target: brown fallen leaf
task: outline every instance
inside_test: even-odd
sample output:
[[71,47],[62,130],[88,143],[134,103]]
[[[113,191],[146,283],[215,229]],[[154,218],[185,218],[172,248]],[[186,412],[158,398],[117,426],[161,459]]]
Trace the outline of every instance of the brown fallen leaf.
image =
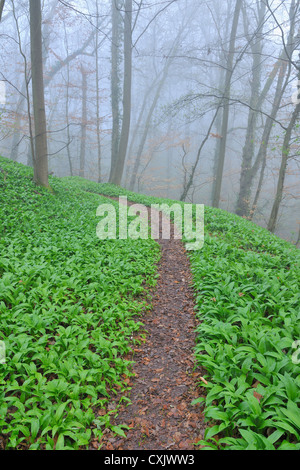
[[260,394],[254,391],[253,394],[256,399],[260,402],[263,398],[264,397]]
[[186,450],[190,447],[190,443],[187,441],[183,441],[179,444],[179,448],[183,450],[186,449]]

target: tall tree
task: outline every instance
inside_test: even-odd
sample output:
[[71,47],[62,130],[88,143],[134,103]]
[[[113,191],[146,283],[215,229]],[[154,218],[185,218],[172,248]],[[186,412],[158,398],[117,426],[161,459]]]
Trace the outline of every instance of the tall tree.
[[98,174],[98,182],[101,183],[102,177],[101,172],[102,174],[102,169],[101,160],[102,156],[101,147],[101,137],[100,132],[101,134],[100,124],[101,120],[100,119],[100,99],[99,76],[99,25],[100,27],[99,20],[99,6],[97,1],[96,4],[96,10],[97,20],[95,44],[95,57],[96,61],[95,65],[96,69],[96,102],[97,100],[96,107],[96,122],[97,144],[97,152]]
[[[46,71],[44,81],[44,86],[46,90],[51,82],[65,66],[69,67],[69,64],[79,56],[87,54],[86,50],[94,38],[95,33],[94,30],[77,50],[70,54],[63,60],[58,59],[57,61],[51,69]],[[23,138],[21,135],[21,126],[23,115],[23,109],[26,102],[26,98],[25,94],[28,80],[31,78],[26,76],[23,84],[15,113],[16,117],[13,136],[10,159],[17,161],[18,157],[18,147]],[[54,0],[51,8],[43,24],[43,28],[42,35],[44,39],[44,50],[49,48],[49,38],[50,36],[49,31],[52,17],[57,4],[57,0]],[[43,55],[43,67],[45,68],[47,56]],[[28,159],[28,164],[31,164]],[[31,162],[32,158],[30,158]]]
[[120,70],[121,56],[121,41],[123,29],[121,22],[122,19],[121,14],[121,4],[120,0],[113,0],[111,6],[112,28],[111,55],[111,95],[112,117],[112,130],[111,153],[111,161],[110,180],[112,179],[115,166],[118,158],[120,141],[121,111],[120,112],[121,90],[121,82],[120,78],[121,74]]
[[174,60],[173,54],[176,54],[182,34],[182,29],[178,35],[175,42],[174,47],[173,47],[165,65],[162,73],[162,77],[159,82],[156,91],[155,95],[145,121],[144,129],[141,140],[139,144],[131,177],[129,189],[133,190],[135,185],[138,172],[140,165],[141,159],[146,142],[148,133],[150,126],[151,121],[153,114],[158,102],[161,92],[169,74],[169,70]]
[[[276,63],[261,92],[258,93],[261,78],[262,42],[261,40],[263,31],[262,27],[265,21],[266,3],[263,1],[258,7],[258,17],[259,23],[257,31],[258,35],[257,40],[251,44],[253,60],[251,94],[245,145],[244,145],[242,157],[242,168],[240,180],[240,185],[236,208],[236,213],[241,216],[247,216],[251,218],[254,210],[250,211],[250,201],[253,182],[262,163],[262,171],[260,177],[260,183],[265,169],[266,159],[266,154],[273,125],[280,107],[284,93],[288,85],[291,72],[291,66],[289,66],[289,55],[293,53],[296,16],[295,13],[295,0],[293,0],[290,7],[290,27],[287,44],[283,49],[282,53]],[[267,116],[261,142],[256,159],[253,162],[255,146],[254,144],[259,110],[261,110],[277,74],[279,74],[279,76],[273,101],[271,113]],[[255,204],[256,206],[260,190],[256,193]],[[245,18],[247,13],[243,10]]]
[[82,106],[81,129],[81,134],[80,157],[80,176],[84,178],[85,172],[85,160],[86,150],[87,128],[87,72],[82,65],[81,69],[82,79]]
[[119,147],[117,160],[113,166],[110,182],[117,185],[121,184],[126,156],[129,136],[131,117],[131,104],[132,82],[132,7],[132,0],[125,0],[124,25],[124,73],[123,96],[123,112],[122,127]]
[[[268,231],[275,232],[279,211],[280,205],[282,201],[285,180],[287,167],[291,149],[291,141],[293,132],[298,119],[300,115],[300,101],[296,106],[292,115],[288,126],[286,132],[283,144],[281,158],[281,162],[278,179],[276,193],[271,213],[268,224]],[[300,79],[300,70],[299,72],[299,81]]]
[[287,61],[282,61],[282,64],[279,70],[274,102],[273,103],[271,113],[267,118],[265,124],[264,129],[256,159],[251,169],[251,181],[253,181],[261,163],[261,168],[257,187],[253,203],[252,204],[252,208],[249,213],[249,219],[252,220],[257,209],[258,203],[262,189],[263,182],[267,163],[267,152],[270,138],[275,119],[279,110],[285,90],[289,82],[290,70],[288,74],[286,74],[288,67]]
[[236,2],[232,25],[229,45],[229,49],[226,66],[226,72],[224,92],[223,109],[221,132],[220,149],[217,166],[216,179],[214,187],[213,202],[213,207],[219,207],[224,167],[226,151],[227,138],[229,118],[231,84],[233,72],[233,67],[235,52],[235,46],[240,14],[242,5],[242,0],[237,0]]
[[[259,95],[262,78],[262,73],[263,27],[265,22],[266,6],[265,2],[262,0],[257,3],[258,26],[255,37],[250,43],[253,58],[251,75],[251,88],[248,118],[245,143],[243,148],[242,159],[242,165],[240,181],[240,188],[236,208],[236,213],[241,216],[248,215],[249,210],[252,175],[252,162],[254,157],[255,147],[255,138],[259,114],[257,110],[262,104],[263,97]],[[246,34],[249,38],[248,23],[249,20],[245,6],[242,7]]]
[[31,47],[32,88],[34,116],[35,156],[34,154],[34,179],[37,184],[48,187],[48,159],[47,136],[44,90],[43,67],[42,24],[42,19],[41,0],[29,0],[30,10],[30,25]]
[[3,11],[5,4],[5,0],[0,0],[0,22],[1,22]]

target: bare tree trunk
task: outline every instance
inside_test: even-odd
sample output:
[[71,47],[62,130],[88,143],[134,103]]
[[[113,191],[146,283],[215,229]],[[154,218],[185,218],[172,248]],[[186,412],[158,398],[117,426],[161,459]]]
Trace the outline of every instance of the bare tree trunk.
[[[287,52],[292,53],[294,38],[296,16],[295,13],[295,2],[293,1],[290,7],[290,29],[288,42],[276,64],[261,93],[257,94],[256,90],[259,90],[260,74],[260,56],[262,51],[260,45],[260,40],[252,46],[253,57],[253,74],[254,80],[252,84],[251,109],[249,112],[249,117],[247,133],[242,159],[242,169],[240,181],[240,187],[236,209],[236,213],[241,216],[249,216],[251,219],[253,214],[249,210],[249,206],[253,181],[259,168],[260,163],[265,160],[265,156],[272,128],[273,122],[278,112],[284,92],[288,84],[291,68],[289,66],[289,72],[284,84],[284,80],[288,67],[288,62],[289,58]],[[258,113],[252,110],[262,106],[278,72],[279,76],[275,96],[271,113],[266,122],[262,140],[256,160],[253,165],[254,139]],[[262,1],[259,11],[259,23],[258,34],[262,35],[262,26],[264,22],[266,3]],[[256,194],[256,206],[259,194]],[[244,10],[244,17],[246,15]]]
[[220,151],[217,168],[215,185],[213,199],[213,207],[219,207],[219,203],[220,199],[225,160],[227,137],[229,118],[229,109],[230,105],[229,102],[230,96],[231,82],[233,71],[233,63],[235,51],[235,45],[239,20],[242,4],[242,0],[237,0],[235,8],[232,26],[229,47],[229,53],[226,66],[226,73],[223,106],[224,106],[222,120],[222,125],[220,147]]
[[111,57],[112,64],[111,69],[111,95],[112,117],[112,131],[111,154],[111,167],[109,180],[112,181],[113,174],[119,154],[120,136],[120,125],[121,121],[120,112],[120,73],[119,68],[121,60],[120,55],[120,47],[121,29],[120,22],[121,18],[120,9],[120,4],[119,0],[112,0],[112,34]]
[[[71,154],[70,147],[71,142],[70,127],[69,112],[70,98],[70,94],[69,90],[70,86],[70,65],[68,61],[67,66],[67,73],[66,94],[66,104],[65,108],[66,114],[67,136],[67,153],[69,165],[70,175],[73,176],[73,167]],[[69,49],[68,42],[68,37],[66,29],[66,25],[64,25],[65,39],[65,43],[67,55],[68,56]]]
[[297,247],[300,246],[300,226],[299,224],[298,236],[297,240],[295,244]]
[[0,0],[0,22],[1,22],[3,11],[5,3],[5,0]]
[[69,166],[70,171],[70,175],[73,176],[73,168],[71,154],[70,148],[71,140],[70,132],[69,111],[69,98],[70,100],[69,94],[70,78],[69,63],[67,66],[67,81],[66,102],[66,114],[67,134],[67,140],[68,138],[67,145],[67,151]]
[[[156,77],[151,84],[144,95],[143,102],[142,104],[138,115],[136,124],[133,132],[131,138],[130,144],[128,150],[128,155],[127,157],[129,160],[132,155],[135,143],[143,116],[145,112],[146,106],[149,99],[149,97],[155,86],[157,81],[158,81],[158,77]],[[130,169],[130,165],[127,165],[126,174],[126,182],[125,187],[127,187],[127,183],[129,178]]]
[[30,22],[31,44],[32,81],[33,106],[34,110],[35,140],[34,176],[34,179],[37,184],[47,187],[49,186],[48,179],[48,160],[47,137],[47,132],[45,108],[43,69],[42,38],[42,23],[41,0],[29,0],[30,8]]
[[97,1],[96,3],[97,24],[96,37],[96,93],[96,101],[97,99],[96,110],[97,115],[96,118],[96,122],[97,144],[97,152],[98,174],[98,183],[101,183],[102,178],[101,157],[102,157],[101,152],[101,138],[100,131],[101,133],[100,124],[100,101],[99,78],[99,23],[99,6]]
[[201,153],[205,145],[208,140],[219,111],[220,106],[219,106],[216,111],[214,115],[212,120],[205,137],[202,142],[198,150],[196,160],[189,175],[188,180],[184,187],[183,192],[180,198],[180,201],[185,201],[185,200],[192,185],[194,180],[195,172],[197,168],[200,159]]
[[111,180],[110,182],[117,185],[121,184],[126,156],[129,136],[131,116],[131,104],[132,82],[132,0],[125,0],[124,33],[124,75],[123,98],[123,113],[122,128],[118,156],[117,160],[113,168]]
[[[14,127],[15,129],[14,131],[10,157],[13,161],[18,161],[19,145],[23,139],[23,135],[21,138],[21,123],[24,118],[22,116],[26,102],[29,98],[29,94],[27,91],[28,86],[31,79],[30,75],[25,73],[24,81],[22,86],[21,95],[19,98],[15,114],[16,114],[16,118]],[[52,6],[44,23],[43,28],[42,35],[44,39],[43,43],[43,47],[44,51],[48,51],[50,32],[50,21],[53,15],[57,5],[58,0],[54,0]],[[34,152],[28,152],[27,159],[27,163],[29,166],[33,166]],[[18,29],[18,21],[15,12],[15,7],[13,3],[13,14]],[[46,53],[43,56],[43,66],[44,68],[47,58]],[[31,119],[28,113],[28,109],[30,106],[27,102],[27,110],[28,120],[31,121]],[[47,85],[47,80],[44,79],[44,89]],[[19,46],[21,51],[21,43]]]
[[152,116],[155,109],[163,87],[166,80],[171,62],[169,61],[165,69],[164,74],[159,84],[154,98],[151,107],[149,111],[145,122],[143,134],[139,145],[131,177],[130,181],[129,190],[133,190],[135,185],[141,159],[146,141]]
[[216,189],[216,177],[218,165],[218,160],[220,152],[221,146],[221,141],[220,137],[222,121],[222,114],[223,110],[221,109],[220,109],[216,118],[215,122],[215,126],[217,134],[219,137],[217,139],[216,146],[214,152],[213,169],[212,174],[213,172],[213,178],[211,192],[211,199],[213,205],[213,200]]
[[17,104],[16,112],[15,113],[14,130],[11,148],[10,159],[14,160],[12,161],[17,161],[18,157],[18,147],[20,143],[21,139],[21,133],[20,131],[22,119],[22,115],[24,106],[26,99],[24,96],[26,92],[26,89],[27,77],[24,77],[24,80],[21,92],[22,94],[19,98]]
[[85,174],[85,159],[86,149],[87,127],[87,74],[83,67],[81,67],[82,81],[82,109],[81,130],[81,134],[80,157],[80,171],[79,175],[84,178]]
[[257,208],[259,198],[261,193],[264,176],[267,160],[267,151],[273,125],[274,119],[276,118],[280,105],[284,92],[289,81],[290,72],[288,75],[283,86],[284,76],[285,78],[287,67],[287,63],[283,61],[279,74],[275,95],[275,99],[270,116],[267,118],[264,129],[259,150],[257,155],[256,160],[252,168],[251,175],[251,183],[255,177],[261,163],[262,163],[259,180],[256,192],[252,206],[249,215],[250,220],[252,220],[254,216],[255,212]]
[[168,77],[170,68],[173,62],[177,52],[182,40],[182,36],[186,28],[189,23],[185,22],[178,34],[174,44],[170,51],[168,60],[162,72],[162,77],[158,83],[158,86],[151,106],[147,115],[141,140],[138,149],[130,182],[129,190],[133,190],[135,186],[142,155],[146,141],[150,124],[154,111],[156,107],[163,88]]
[[[240,180],[240,188],[236,206],[236,214],[240,216],[249,215],[249,209],[251,192],[252,174],[252,164],[254,156],[255,146],[255,138],[257,126],[257,122],[259,114],[256,109],[263,104],[260,99],[260,90],[262,66],[261,61],[261,56],[263,47],[262,42],[263,25],[265,20],[266,6],[265,2],[260,2],[260,5],[258,9],[258,25],[256,37],[251,43],[252,54],[253,58],[252,71],[250,106],[248,117],[248,121],[245,142],[242,155],[242,164]],[[249,36],[247,25],[247,13],[243,7],[243,9],[245,28],[247,36]]]
[[[284,140],[282,151],[282,157],[277,186],[276,194],[267,228],[271,232],[275,232],[278,215],[280,206],[283,196],[284,185],[286,173],[287,166],[291,148],[290,149],[292,133],[294,129],[296,123],[299,117],[300,111],[300,103],[296,105],[293,113],[288,127],[286,133]],[[299,81],[300,79],[300,72],[299,74]]]

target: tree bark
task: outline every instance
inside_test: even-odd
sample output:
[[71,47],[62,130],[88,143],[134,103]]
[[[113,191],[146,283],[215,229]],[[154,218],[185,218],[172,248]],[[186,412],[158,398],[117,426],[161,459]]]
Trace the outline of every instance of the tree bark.
[[155,94],[150,108],[146,118],[144,129],[138,149],[130,182],[129,190],[133,190],[135,186],[142,155],[145,145],[147,139],[148,131],[153,114],[156,107],[163,88],[168,77],[170,68],[173,62],[177,52],[182,40],[182,36],[186,28],[188,23],[185,22],[178,34],[176,38],[175,42],[170,51],[168,59],[162,72],[162,77],[158,83],[158,86]]
[[208,140],[212,130],[214,124],[216,119],[219,112],[220,107],[218,107],[214,115],[206,135],[201,144],[198,150],[196,160],[189,175],[188,180],[184,186],[182,196],[181,194],[180,201],[185,201],[186,198],[191,187],[193,183],[196,170],[200,159],[201,153],[205,145]]
[[3,11],[5,3],[5,0],[0,0],[0,22],[1,22]]
[[42,23],[41,0],[29,0],[30,8],[30,23],[31,45],[32,80],[33,108],[34,108],[35,146],[34,171],[34,179],[37,184],[47,187],[49,186],[48,177],[48,160],[47,137],[47,132],[45,106],[44,90],[43,67],[42,40]]
[[213,199],[213,207],[219,207],[219,203],[220,199],[225,160],[227,137],[229,118],[229,110],[230,106],[229,101],[230,97],[231,81],[233,73],[233,63],[235,51],[235,45],[239,20],[242,4],[242,0],[237,0],[235,8],[232,26],[229,47],[229,53],[226,66],[226,73],[223,106],[224,106],[223,110],[222,123],[220,147],[220,152],[218,160],[216,176]]
[[[262,50],[261,41],[257,41],[252,47],[253,59],[253,79],[251,97],[248,125],[246,139],[242,157],[242,167],[239,193],[236,206],[236,213],[241,216],[246,216],[251,218],[250,205],[250,201],[253,182],[262,161],[264,161],[272,128],[273,122],[277,115],[283,95],[288,83],[291,67],[289,67],[289,74],[284,84],[284,78],[287,71],[289,58],[287,52],[292,53],[294,38],[296,14],[295,13],[295,2],[293,1],[290,7],[290,27],[288,43],[275,65],[273,70],[260,94],[256,93],[259,88],[261,66],[260,63],[260,57]],[[256,124],[258,113],[252,110],[262,106],[267,97],[267,95],[278,72],[279,76],[272,108],[271,114],[267,119],[261,143],[257,157],[253,164],[254,150],[254,140],[256,129]],[[266,3],[262,1],[259,11],[259,22],[258,33],[260,38],[263,32],[262,27],[264,22],[266,7]],[[256,203],[258,194],[255,195]],[[244,10],[244,17],[246,15]]]
[[99,22],[99,6],[97,1],[96,4],[97,23],[96,38],[96,93],[96,98],[97,102],[96,107],[96,122],[97,144],[97,153],[98,175],[98,183],[101,183],[102,177],[101,172],[102,174],[102,166],[101,157],[102,159],[101,150],[101,138],[100,131],[101,133],[100,124],[100,100],[99,77]]
[[87,127],[87,74],[83,67],[81,67],[82,81],[82,109],[81,130],[81,134],[80,157],[80,171],[79,175],[84,178],[85,174],[85,159],[86,149]]
[[[252,56],[253,56],[252,73],[250,107],[248,116],[248,120],[245,143],[243,148],[242,159],[242,164],[240,180],[240,186],[239,193],[236,205],[236,215],[243,216],[249,215],[249,209],[251,192],[252,174],[252,164],[254,156],[255,146],[255,138],[257,127],[258,114],[256,110],[258,106],[262,106],[262,102],[260,99],[260,89],[262,68],[261,57],[263,47],[262,44],[262,39],[263,27],[266,10],[266,4],[261,1],[259,10],[257,34],[254,42],[251,42]],[[246,33],[248,33],[247,28],[247,14],[244,8],[243,9]]]
[[[70,94],[69,90],[70,84],[70,67],[68,62],[67,67],[67,74],[66,95],[66,113],[67,135],[67,153],[69,165],[70,175],[73,176],[73,167],[71,153],[70,148],[71,140],[70,129],[69,112],[69,108]],[[65,29],[65,37],[67,53],[68,55],[68,44],[66,28]]]
[[141,159],[146,141],[150,124],[154,110],[155,110],[161,91],[167,78],[170,65],[170,61],[165,69],[164,74],[158,86],[156,93],[149,111],[145,122],[143,134],[139,145],[132,173],[130,181],[129,190],[133,190],[135,185]]
[[120,140],[120,122],[121,124],[120,107],[121,94],[120,91],[120,64],[121,60],[120,47],[121,30],[120,21],[121,17],[120,10],[120,4],[118,0],[112,0],[112,33],[111,56],[111,95],[112,117],[112,130],[111,153],[111,167],[109,180],[111,181],[113,177],[113,174],[117,160],[118,160]]
[[[278,216],[280,206],[283,196],[284,185],[289,156],[290,154],[290,149],[292,133],[294,129],[296,123],[299,117],[300,111],[300,103],[296,105],[293,113],[288,127],[286,133],[284,140],[282,151],[282,156],[275,198],[272,209],[270,217],[268,224],[268,230],[273,233],[275,232]],[[300,72],[299,74],[299,81],[300,79]]]
[[[29,94],[27,92],[28,85],[31,79],[30,75],[27,77],[25,71],[25,76],[24,81],[22,86],[21,95],[19,98],[15,114],[16,114],[16,118],[14,128],[13,138],[10,157],[12,160],[17,161],[18,159],[18,149],[20,142],[24,139],[21,136],[21,123],[24,118],[23,114],[24,110],[24,105],[26,102],[26,98],[28,99]],[[42,31],[43,43],[43,50],[47,51],[49,46],[50,28],[50,20],[51,20],[57,5],[57,0],[54,0],[51,9],[46,17],[44,22]],[[33,160],[34,156],[33,152],[28,152],[27,159],[27,163],[29,166],[33,166]],[[43,67],[44,69],[47,58],[47,55],[43,53]],[[44,78],[44,88],[46,88],[47,79]],[[28,111],[28,102],[27,105],[27,115],[30,122],[30,117]],[[14,11],[15,20],[17,24],[17,18]],[[21,49],[21,44],[19,45],[20,49]],[[12,9],[15,10],[15,7]],[[27,42],[27,39],[24,40]]]
[[288,83],[289,73],[283,87],[284,78],[286,73],[287,67],[287,63],[283,61],[279,74],[275,95],[275,99],[270,116],[266,121],[262,138],[258,153],[254,164],[251,170],[251,177],[250,186],[256,175],[260,165],[262,163],[259,180],[256,192],[252,206],[252,208],[249,214],[249,219],[252,220],[254,216],[255,212],[257,208],[259,198],[261,193],[264,176],[267,160],[267,151],[270,138],[272,130],[274,119],[276,118],[280,105],[284,92]]
[[111,183],[117,185],[121,184],[126,156],[129,137],[131,114],[131,104],[132,82],[132,0],[125,0],[124,35],[124,75],[123,98],[123,113],[122,128],[118,156],[117,160],[112,169]]

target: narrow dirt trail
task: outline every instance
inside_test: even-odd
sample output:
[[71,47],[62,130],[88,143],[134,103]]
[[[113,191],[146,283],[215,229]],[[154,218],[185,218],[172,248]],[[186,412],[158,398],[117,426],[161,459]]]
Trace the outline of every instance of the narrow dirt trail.
[[194,310],[194,300],[191,285],[192,279],[189,261],[182,242],[174,238],[174,229],[172,225],[170,240],[157,240],[161,248],[161,258],[158,268],[159,277],[156,288],[152,291],[152,311],[146,313],[142,319],[147,335],[146,340],[135,353],[133,359],[135,363],[133,369],[136,375],[131,381],[132,389],[130,395],[132,404],[123,407],[114,422],[115,425],[125,424],[130,427],[126,439],[106,434],[101,442],[102,450],[195,450],[194,443],[203,438],[205,428],[204,417],[198,405],[192,407],[191,402],[203,394],[205,390],[198,386],[203,371],[194,369],[195,330],[197,325]]

